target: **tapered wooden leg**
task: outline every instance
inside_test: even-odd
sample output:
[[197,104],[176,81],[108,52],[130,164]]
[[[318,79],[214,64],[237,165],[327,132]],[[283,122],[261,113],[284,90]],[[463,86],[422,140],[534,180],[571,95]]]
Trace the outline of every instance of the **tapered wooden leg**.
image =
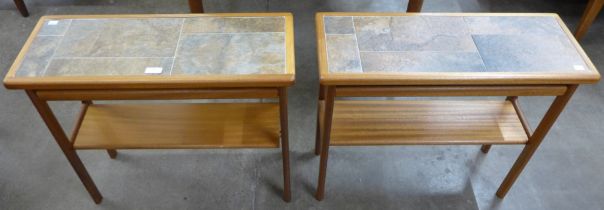
[[323,94],[325,93],[324,89],[325,89],[323,85],[320,85],[319,94],[319,100],[317,108],[317,123],[316,132],[315,151],[315,155],[319,155],[321,152],[321,108],[321,104],[324,99],[325,95]]
[[191,13],[204,13],[203,2],[202,0],[188,0]]
[[14,0],[14,2],[17,8],[23,17],[28,17],[29,15],[29,13],[25,4],[23,0]]
[[279,94],[280,116],[281,138],[282,157],[283,167],[284,185],[283,200],[289,203],[291,199],[290,178],[289,152],[288,129],[288,114],[287,107],[288,103],[287,94],[287,88],[283,87],[278,90]]
[[423,4],[423,0],[409,0],[407,10],[407,12],[420,12],[422,8]]
[[115,159],[117,156],[117,151],[113,149],[109,149],[107,150],[106,150],[111,159]]
[[318,183],[317,191],[315,196],[317,200],[321,201],[324,197],[325,186],[326,178],[326,173],[330,140],[331,124],[332,124],[334,104],[335,98],[335,86],[327,86],[326,88],[325,105],[323,125],[323,137],[321,141],[322,145],[321,148],[320,167]]
[[496,194],[498,197],[503,198],[507,193],[526,165],[544,138],[553,125],[560,114],[572,96],[578,85],[568,86],[567,92],[563,95],[556,97],[556,98],[548,110],[524,148],[499,188]]
[[604,5],[604,0],[589,0],[589,1],[583,14],[575,33],[575,37],[578,41],[579,40],[584,37],[588,30],[599,13]]
[[70,143],[68,138],[48,105],[46,101],[39,99],[34,91],[27,90],[26,92],[30,99],[42,118],[57,143],[60,147],[64,154],[82,182],[92,198],[94,202],[98,204],[102,201],[102,196],[86,170],[84,166],[76,152]]

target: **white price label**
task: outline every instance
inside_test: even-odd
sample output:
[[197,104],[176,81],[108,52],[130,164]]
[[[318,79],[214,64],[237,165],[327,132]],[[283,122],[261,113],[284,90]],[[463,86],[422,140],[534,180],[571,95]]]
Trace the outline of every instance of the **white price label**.
[[48,21],[48,25],[56,25],[60,22],[59,21],[55,20],[50,20],[52,21]]
[[150,74],[158,74],[162,73],[163,69],[162,67],[146,67],[145,72],[143,73]]
[[582,65],[575,65],[573,66],[574,70],[581,71],[585,70],[585,67]]

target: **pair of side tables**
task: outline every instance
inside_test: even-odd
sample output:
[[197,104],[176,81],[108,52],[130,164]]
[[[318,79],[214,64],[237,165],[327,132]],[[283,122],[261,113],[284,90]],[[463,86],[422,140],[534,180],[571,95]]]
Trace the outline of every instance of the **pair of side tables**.
[[[219,14],[45,16],[40,20],[4,80],[5,87],[12,89],[24,89],[60,147],[95,202],[100,204],[102,197],[78,156],[75,150],[92,149],[106,150],[111,158],[115,158],[118,150],[129,149],[270,148],[281,147],[284,179],[283,200],[291,201],[288,135],[287,90],[295,81],[293,18],[290,13],[226,13]],[[316,18],[320,80],[317,133],[315,153],[320,156],[320,171],[316,199],[323,200],[330,146],[445,144],[477,144],[486,153],[493,144],[525,144],[524,149],[497,192],[498,197],[504,197],[580,84],[595,83],[601,76],[558,16],[554,14],[382,13],[318,13]],[[531,130],[518,104],[518,96],[557,96],[535,131]],[[96,100],[146,100],[215,99],[278,98],[278,103],[103,104],[92,102]],[[48,101],[82,101],[81,112],[70,135],[66,134],[48,105]],[[505,100],[336,100],[336,97],[420,97],[424,96],[507,96]]]

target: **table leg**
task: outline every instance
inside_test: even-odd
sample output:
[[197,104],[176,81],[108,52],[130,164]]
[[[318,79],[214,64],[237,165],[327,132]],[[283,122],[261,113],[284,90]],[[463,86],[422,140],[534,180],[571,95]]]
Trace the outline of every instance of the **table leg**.
[[557,96],[534,132],[529,139],[529,140],[499,188],[496,194],[498,197],[503,198],[509,190],[524,168],[542,141],[555,122],[558,117],[572,96],[578,85],[570,85],[564,95]]
[[319,176],[318,183],[317,191],[315,196],[317,200],[321,201],[324,197],[327,164],[328,160],[328,156],[330,141],[330,136],[334,105],[336,91],[334,86],[326,86],[325,106],[323,126],[323,136],[321,149],[320,166]]
[[57,143],[60,147],[64,154],[82,182],[92,198],[94,202],[98,204],[102,201],[102,196],[86,170],[84,166],[76,152],[70,143],[68,138],[54,115],[47,102],[43,100],[39,99],[35,92],[30,90],[25,91],[42,118]]
[[589,28],[599,13],[604,5],[604,0],[589,0],[589,1],[583,14],[575,33],[575,37],[578,41],[579,40],[584,37],[584,36],[587,32]]
[[[117,156],[117,151],[113,149],[108,149],[106,150],[111,159],[115,159]],[[90,100],[85,100],[83,101],[82,102],[82,103],[90,105],[94,103]]]
[[190,0],[188,1],[191,13],[204,13],[203,5],[203,1],[201,0]]
[[28,17],[29,15],[29,13],[25,4],[23,0],[14,0],[14,2],[17,8],[23,17]]
[[315,151],[315,155],[319,155],[321,152],[321,123],[322,125],[321,118],[321,110],[320,105],[321,107],[321,101],[324,100],[325,96],[324,86],[322,85],[320,85],[319,94],[319,98],[317,110],[317,123],[316,132]]
[[423,4],[423,0],[409,0],[407,10],[407,12],[420,12],[422,8]]
[[284,187],[283,198],[287,203],[291,200],[290,177],[289,154],[288,128],[288,113],[287,108],[288,104],[287,93],[287,87],[283,87],[278,90],[279,94],[280,116],[281,137],[282,159],[283,165]]

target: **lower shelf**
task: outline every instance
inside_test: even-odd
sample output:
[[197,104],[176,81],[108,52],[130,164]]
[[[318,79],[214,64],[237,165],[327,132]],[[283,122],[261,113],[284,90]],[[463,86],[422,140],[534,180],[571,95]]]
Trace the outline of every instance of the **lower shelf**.
[[147,104],[143,105],[121,104],[95,104],[89,106],[78,133],[74,141],[74,148],[79,149],[151,149],[174,148],[256,148],[261,147],[274,148],[279,146],[280,127],[279,120],[279,105],[274,103],[234,103],[230,104]]
[[512,104],[508,101],[449,101],[433,100],[429,101],[335,101],[330,145],[402,145],[425,144],[525,144],[528,138]]

